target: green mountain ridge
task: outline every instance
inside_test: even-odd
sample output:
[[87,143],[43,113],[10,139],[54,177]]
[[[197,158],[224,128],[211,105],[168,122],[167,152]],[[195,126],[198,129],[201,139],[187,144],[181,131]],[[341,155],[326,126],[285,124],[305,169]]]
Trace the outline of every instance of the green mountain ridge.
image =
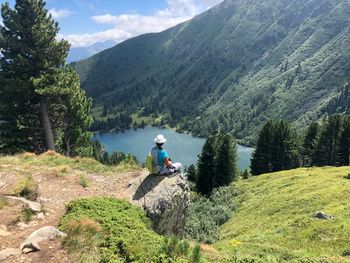
[[178,125],[178,129],[190,131],[195,135],[207,136],[217,132],[231,132],[238,138],[250,143],[255,140],[256,133],[264,122],[271,118],[280,118],[293,121],[296,127],[301,128],[312,121],[319,119],[325,112],[329,101],[339,93],[339,89],[349,80],[350,70],[350,17],[350,2],[346,0],[294,0],[290,1],[282,0],[251,1],[245,0],[226,0],[221,4],[197,16],[191,20],[160,33],[147,34],[131,39],[81,62],[71,64],[81,77],[82,87],[94,98],[96,105],[104,105],[109,112],[122,112],[130,114],[139,111],[143,114],[160,114],[172,126]]

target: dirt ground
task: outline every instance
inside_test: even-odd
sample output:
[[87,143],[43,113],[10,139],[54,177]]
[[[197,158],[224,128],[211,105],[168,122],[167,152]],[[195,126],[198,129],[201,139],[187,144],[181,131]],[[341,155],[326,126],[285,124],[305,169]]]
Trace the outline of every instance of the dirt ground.
[[[24,225],[18,222],[23,206],[20,202],[11,200],[7,206],[0,210],[0,228],[9,232],[7,236],[0,236],[0,251],[7,248],[18,248],[23,241],[34,231],[44,226],[57,226],[61,217],[65,212],[65,205],[69,202],[74,199],[86,197],[99,197],[104,196],[113,197],[130,200],[130,196],[127,195],[126,189],[130,180],[141,175],[144,172],[131,172],[123,174],[117,174],[109,176],[105,176],[94,174],[88,174],[84,173],[88,182],[88,187],[84,188],[79,181],[82,171],[75,171],[65,176],[57,176],[48,172],[41,171],[31,175],[39,186],[38,190],[39,194],[36,201],[42,204],[44,216],[39,218],[36,215],[28,224]],[[59,240],[53,240],[39,244],[43,250],[36,252],[15,256],[11,256],[0,262],[9,263],[19,262],[46,263],[65,263],[74,262],[62,248]],[[0,194],[4,195],[8,194],[7,190],[16,182],[16,175],[4,173],[0,173]]]

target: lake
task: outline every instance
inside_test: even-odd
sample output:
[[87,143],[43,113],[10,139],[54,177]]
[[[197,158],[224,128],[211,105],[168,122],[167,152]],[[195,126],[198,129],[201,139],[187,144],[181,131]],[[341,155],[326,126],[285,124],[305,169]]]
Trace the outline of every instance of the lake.
[[[164,129],[153,127],[146,127],[143,129],[139,129],[135,130],[131,129],[124,132],[98,133],[95,134],[94,138],[99,139],[104,146],[105,150],[110,153],[117,151],[134,154],[142,164],[143,163],[149,151],[154,145],[154,138],[159,134],[163,134],[167,140],[163,148],[167,151],[174,162],[181,162],[184,166],[188,166],[191,164],[196,164],[198,158],[198,154],[200,154],[205,141],[205,139],[191,136],[192,135],[181,134],[169,129]],[[253,148],[238,145],[238,157],[239,155],[238,165],[241,171],[248,168],[250,164],[250,160]]]

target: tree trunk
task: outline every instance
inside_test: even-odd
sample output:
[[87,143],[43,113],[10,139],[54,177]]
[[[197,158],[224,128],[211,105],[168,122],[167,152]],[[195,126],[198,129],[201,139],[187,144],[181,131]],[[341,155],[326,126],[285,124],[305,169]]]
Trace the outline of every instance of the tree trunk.
[[48,108],[46,102],[42,99],[40,103],[41,117],[42,121],[42,125],[45,135],[45,145],[47,150],[50,150],[55,151],[55,148],[53,134],[51,125],[49,117]]

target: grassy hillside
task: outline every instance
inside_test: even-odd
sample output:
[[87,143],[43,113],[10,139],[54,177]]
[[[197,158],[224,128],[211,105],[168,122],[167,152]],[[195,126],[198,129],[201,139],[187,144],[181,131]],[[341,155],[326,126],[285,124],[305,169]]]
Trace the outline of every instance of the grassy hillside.
[[[255,258],[257,261],[243,261],[247,262],[284,262],[350,262],[350,173],[350,167],[333,168],[327,167],[321,168],[299,169],[263,175],[238,182],[237,187],[242,192],[236,200],[236,211],[234,217],[222,227],[221,232],[223,240],[214,246],[230,255],[235,255],[239,258]],[[335,217],[329,220],[322,220],[315,218],[316,211],[322,211]]]
[[140,111],[144,114],[159,114],[165,117],[168,123],[179,126],[181,130],[190,130],[193,134],[206,135],[219,131],[233,131],[238,138],[244,138],[248,141],[254,139],[256,132],[268,118],[281,118],[293,121],[299,128],[323,115],[328,102],[349,79],[350,67],[350,18],[350,3],[346,0],[257,0],[249,1],[227,0],[226,1],[189,21],[161,33],[144,35],[124,42],[113,48],[73,65],[81,78],[82,85],[93,98],[98,105],[105,105],[107,112],[124,112],[131,114]]

